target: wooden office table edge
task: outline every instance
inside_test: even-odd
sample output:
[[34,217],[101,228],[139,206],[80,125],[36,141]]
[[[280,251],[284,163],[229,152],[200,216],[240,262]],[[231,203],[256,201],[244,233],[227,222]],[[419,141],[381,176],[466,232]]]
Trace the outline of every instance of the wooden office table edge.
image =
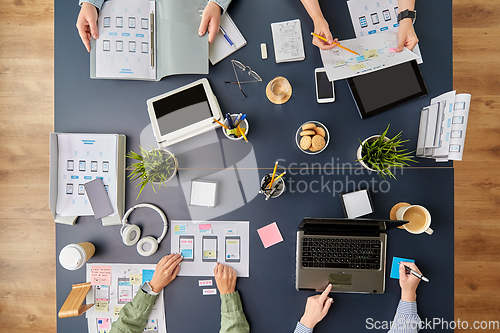
[[[48,135],[53,129],[53,0],[38,0],[34,2],[14,1],[4,3],[0,15],[0,44],[2,48],[0,55],[0,72],[2,76],[0,87],[0,136],[4,163],[0,164],[1,186],[2,216],[0,220],[0,268],[9,270],[13,278],[0,280],[0,320],[3,329],[19,332],[55,332],[57,314],[55,292],[55,224],[49,211],[47,195],[48,173]],[[455,318],[463,320],[498,320],[497,312],[500,307],[500,265],[496,248],[500,243],[498,220],[500,207],[498,155],[500,95],[498,91],[500,66],[497,60],[497,45],[491,41],[500,34],[500,22],[496,17],[500,9],[500,4],[485,0],[453,0],[454,30],[454,88],[461,92],[471,93],[473,98],[465,148],[464,161],[455,163]],[[23,247],[14,239],[20,235],[24,238]],[[34,104],[37,111],[36,117],[31,117]],[[36,268],[36,280],[33,273]]]

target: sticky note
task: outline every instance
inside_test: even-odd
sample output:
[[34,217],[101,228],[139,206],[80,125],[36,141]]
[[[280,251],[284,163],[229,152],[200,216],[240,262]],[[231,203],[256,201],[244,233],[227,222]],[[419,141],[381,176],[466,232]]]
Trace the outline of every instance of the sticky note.
[[91,273],[91,285],[107,285],[107,286],[111,285],[111,266],[92,266]]
[[109,301],[105,300],[107,301],[95,301],[95,311],[98,312],[108,312],[109,308]]
[[97,321],[98,325],[98,329],[101,330],[109,330],[111,327],[111,322],[110,318],[98,318]]
[[211,286],[213,285],[213,281],[211,280],[199,280],[199,286]]
[[267,248],[282,241],[283,241],[283,239],[276,222],[274,222],[257,230],[258,233],[265,248]]
[[365,68],[367,67],[363,64],[354,64],[356,65],[352,65],[348,67],[353,71],[357,71],[361,69]]
[[201,233],[208,234],[212,234],[211,224],[199,224],[199,232]]
[[372,50],[363,51],[363,55],[365,58],[366,59],[374,58],[379,56],[378,51],[376,49],[372,49]]
[[395,279],[399,279],[399,262],[415,262],[415,260],[411,259],[400,258],[398,257],[393,257],[393,259],[390,277]]
[[174,230],[174,235],[187,235],[187,226],[185,225],[175,225]]
[[114,316],[117,317],[118,317],[121,310],[123,306],[114,306]]
[[389,48],[389,52],[392,53],[396,53],[397,52],[397,48]]
[[132,285],[141,285],[142,279],[142,274],[130,274],[129,276],[131,286]]
[[148,281],[151,281],[152,278],[154,273],[154,270],[145,270],[145,268],[142,272],[142,284],[143,284]]
[[203,295],[216,295],[217,293],[217,289],[215,288],[213,289],[203,289]]

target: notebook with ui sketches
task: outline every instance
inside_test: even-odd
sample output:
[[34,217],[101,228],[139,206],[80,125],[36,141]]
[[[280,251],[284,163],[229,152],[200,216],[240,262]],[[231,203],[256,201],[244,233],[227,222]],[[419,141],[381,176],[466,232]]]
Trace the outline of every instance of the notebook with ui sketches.
[[387,241],[386,231],[407,223],[407,221],[395,220],[355,219],[333,218],[303,218],[297,233],[296,260],[296,289],[322,291],[331,282],[333,292],[366,293],[381,294],[385,291],[386,253]]

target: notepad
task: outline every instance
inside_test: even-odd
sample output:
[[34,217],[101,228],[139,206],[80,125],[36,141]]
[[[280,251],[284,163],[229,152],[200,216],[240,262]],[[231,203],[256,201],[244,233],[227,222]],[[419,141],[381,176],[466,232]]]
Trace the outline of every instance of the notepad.
[[393,257],[393,259],[391,271],[390,278],[399,279],[399,263],[402,262],[410,262],[414,263],[416,261],[412,259],[398,258],[400,257]]
[[272,23],[271,26],[276,63],[298,61],[305,60],[304,44],[303,41],[300,20],[298,19],[288,21]]
[[258,233],[265,248],[267,248],[278,243],[283,241],[283,238],[279,230],[276,222],[274,222],[257,230]]
[[247,44],[247,42],[233,21],[230,17],[226,11],[221,17],[220,21],[220,25],[225,31],[227,35],[234,45],[234,48],[230,45],[221,32],[219,31],[212,42],[209,46],[209,59],[212,65],[214,65],[238,50]]
[[217,185],[216,181],[203,180],[197,179],[193,179],[191,182],[191,189],[190,206],[216,207]]

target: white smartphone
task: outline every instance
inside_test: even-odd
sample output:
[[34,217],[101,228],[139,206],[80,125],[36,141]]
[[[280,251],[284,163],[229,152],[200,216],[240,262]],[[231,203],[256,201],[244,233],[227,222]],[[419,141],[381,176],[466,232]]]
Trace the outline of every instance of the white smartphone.
[[334,81],[329,81],[326,72],[325,68],[316,68],[315,71],[316,95],[318,103],[330,103],[335,101],[334,86]]

